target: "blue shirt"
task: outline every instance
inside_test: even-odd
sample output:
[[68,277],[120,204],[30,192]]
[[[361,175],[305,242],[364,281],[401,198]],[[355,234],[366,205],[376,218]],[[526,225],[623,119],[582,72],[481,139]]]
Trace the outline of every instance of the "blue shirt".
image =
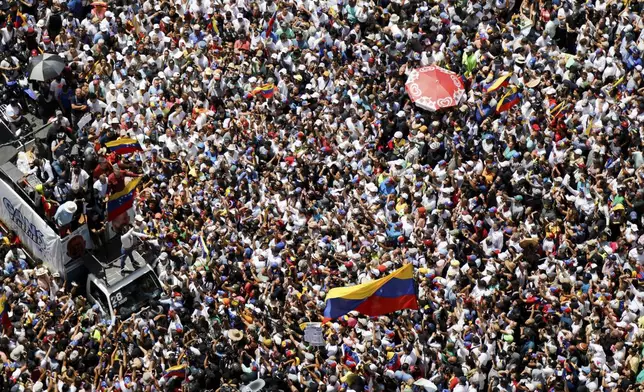
[[478,107],[477,107],[475,111],[475,115],[477,123],[481,123],[488,117],[494,113],[494,109],[488,104],[480,104],[480,111]]
[[204,36],[203,33],[198,33],[194,32],[189,35],[189,39],[191,43],[195,44],[203,39]]
[[379,189],[380,193],[384,195],[388,195],[397,193],[396,192],[395,187],[395,183],[390,184],[388,180],[385,180],[380,184]]
[[642,59],[640,57],[636,58],[632,55],[630,55],[627,60],[626,63],[626,67],[628,70],[632,70],[633,69],[638,65],[643,65]]

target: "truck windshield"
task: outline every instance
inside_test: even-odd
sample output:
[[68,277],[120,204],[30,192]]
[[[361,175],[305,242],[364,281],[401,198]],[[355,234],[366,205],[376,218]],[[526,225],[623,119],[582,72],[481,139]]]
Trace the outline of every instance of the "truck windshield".
[[162,291],[158,284],[152,272],[148,272],[116,292],[112,293],[110,300],[114,310],[118,310],[121,318],[126,318],[139,310],[149,304],[150,301],[159,297]]

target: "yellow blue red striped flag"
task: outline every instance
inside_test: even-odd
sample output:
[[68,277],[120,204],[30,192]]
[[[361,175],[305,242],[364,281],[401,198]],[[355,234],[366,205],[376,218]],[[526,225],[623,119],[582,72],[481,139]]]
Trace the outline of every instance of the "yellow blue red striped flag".
[[499,88],[507,86],[509,83],[509,79],[512,74],[511,73],[507,73],[499,77],[486,87],[486,91],[489,92],[493,92],[499,89]]

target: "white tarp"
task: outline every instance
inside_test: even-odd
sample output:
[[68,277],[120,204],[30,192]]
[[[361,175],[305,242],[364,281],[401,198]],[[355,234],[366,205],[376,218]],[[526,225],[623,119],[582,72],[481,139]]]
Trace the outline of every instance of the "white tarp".
[[0,180],[0,194],[2,198],[0,205],[0,219],[6,226],[17,234],[25,247],[29,250],[34,257],[48,264],[53,270],[63,274],[65,264],[83,255],[86,249],[93,249],[93,243],[87,225],[83,225],[62,239],[12,188]]

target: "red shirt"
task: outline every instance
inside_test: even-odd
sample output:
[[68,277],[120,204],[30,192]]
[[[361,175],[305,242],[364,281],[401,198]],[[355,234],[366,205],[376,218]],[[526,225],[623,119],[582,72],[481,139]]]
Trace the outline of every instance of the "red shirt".
[[105,169],[104,170],[100,164],[95,167],[93,174],[93,178],[98,179],[102,173],[108,175],[112,173],[113,173],[113,168],[112,166],[108,161]]
[[122,191],[125,187],[125,177],[137,177],[138,175],[134,173],[124,170],[120,170],[120,176],[118,177],[113,173],[108,176],[108,194],[113,194]]
[[250,49],[250,41],[248,40],[236,40],[234,44],[234,49],[237,50],[249,51]]

